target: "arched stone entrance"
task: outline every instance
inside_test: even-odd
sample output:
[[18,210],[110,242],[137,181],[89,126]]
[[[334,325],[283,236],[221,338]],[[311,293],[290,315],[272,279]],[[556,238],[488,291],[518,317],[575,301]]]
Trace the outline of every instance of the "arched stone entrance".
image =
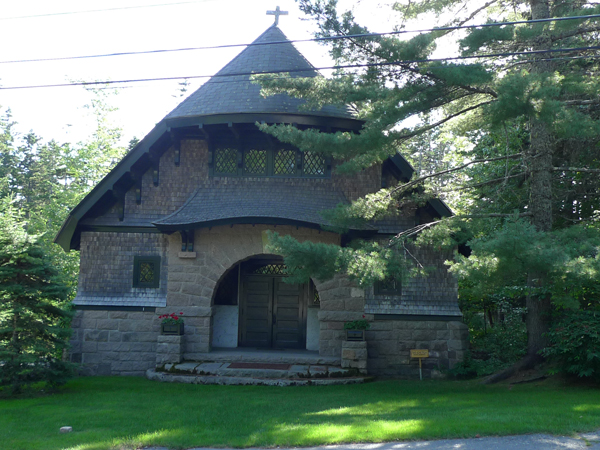
[[258,255],[238,263],[229,269],[216,286],[214,297],[213,347],[245,347],[267,349],[301,349],[318,350],[318,340],[319,328],[317,312],[319,297],[313,283],[295,284],[285,283],[285,268],[282,257],[267,255]]

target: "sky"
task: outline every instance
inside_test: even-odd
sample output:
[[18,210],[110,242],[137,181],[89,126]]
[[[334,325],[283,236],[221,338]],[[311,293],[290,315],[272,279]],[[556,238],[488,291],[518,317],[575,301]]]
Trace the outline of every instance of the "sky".
[[[43,62],[9,63],[16,60],[104,54],[109,53],[251,43],[274,22],[274,17],[265,14],[277,6],[290,14],[280,17],[279,26],[289,39],[310,39],[315,26],[299,10],[293,0],[21,0],[4,2],[0,11],[0,88],[32,85],[59,84],[76,81],[121,80],[145,78],[213,75],[244,48],[189,51]],[[29,89],[0,90],[0,110],[10,109],[17,124],[16,131],[21,134],[33,131],[44,140],[75,143],[85,140],[94,130],[94,120],[86,106],[93,95],[82,86]],[[123,128],[123,145],[134,137],[141,138],[185,97],[179,96],[179,80],[129,83],[108,100],[118,110],[112,115],[113,123]],[[341,0],[342,6],[355,9],[358,14],[368,11],[373,31],[390,31],[389,15],[378,14],[379,0]],[[314,66],[322,67],[331,65],[326,48],[316,43],[297,43],[297,47]],[[187,97],[206,80],[191,79]]]

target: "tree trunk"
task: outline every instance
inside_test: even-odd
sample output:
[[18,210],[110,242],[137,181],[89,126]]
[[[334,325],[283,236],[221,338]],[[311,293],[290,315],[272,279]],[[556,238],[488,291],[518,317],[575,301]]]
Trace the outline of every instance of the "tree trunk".
[[[529,204],[532,215],[532,222],[539,231],[548,232],[552,230],[552,186],[551,179],[554,142],[547,124],[536,117],[530,117],[530,145],[528,152],[531,176],[530,189],[530,200]],[[549,295],[543,296],[528,294],[526,299],[527,315],[526,321],[528,334],[527,353],[529,359],[535,361],[541,358],[537,353],[548,344],[545,334],[548,330],[549,315],[551,308],[551,300]],[[532,20],[550,18],[550,13],[548,0],[530,0]],[[539,288],[545,285],[547,281],[543,273],[528,273],[528,287],[533,288]],[[532,63],[531,73],[547,73],[552,71],[552,63],[548,61]],[[551,47],[551,41],[547,35],[543,34],[534,45],[533,50],[547,49]],[[541,27],[546,25],[536,25]]]

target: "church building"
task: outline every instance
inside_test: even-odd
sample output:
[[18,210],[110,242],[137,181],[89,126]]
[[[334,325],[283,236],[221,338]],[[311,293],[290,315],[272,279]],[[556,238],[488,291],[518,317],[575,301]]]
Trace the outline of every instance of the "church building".
[[70,213],[55,240],[66,250],[80,250],[80,270],[70,355],[88,375],[142,375],[157,365],[162,313],[182,313],[185,323],[180,356],[187,361],[211,361],[211,354],[222,350],[288,352],[291,364],[298,355],[340,365],[345,338],[344,323],[364,318],[371,324],[366,333],[368,374],[392,376],[418,376],[418,362],[410,356],[410,349],[428,349],[429,357],[423,360],[424,376],[432,376],[462,359],[467,343],[467,334],[457,302],[457,283],[443,265],[448,256],[429,249],[418,249],[418,259],[432,269],[428,276],[360,288],[341,275],[300,285],[285,283],[285,268],[282,257],[268,252],[267,229],[305,241],[345,246],[355,237],[382,240],[404,230],[452,214],[442,201],[432,200],[422,207],[404,212],[400,218],[341,233],[332,232],[321,212],[411,178],[414,170],[400,154],[351,176],[336,174],[337,161],[317,153],[301,151],[260,131],[256,124],[292,124],[301,130],[313,128],[325,132],[349,131],[359,133],[363,124],[345,107],[327,106],[315,111],[301,108],[302,101],[283,94],[266,97],[260,95],[260,86],[250,81],[250,74],[288,71],[292,76],[317,77],[317,72],[275,24],[158,123]]

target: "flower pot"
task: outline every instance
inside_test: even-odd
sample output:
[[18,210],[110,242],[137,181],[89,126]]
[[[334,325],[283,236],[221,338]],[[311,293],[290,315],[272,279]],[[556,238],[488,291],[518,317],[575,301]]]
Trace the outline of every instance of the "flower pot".
[[176,324],[161,324],[161,334],[164,335],[183,335],[184,333],[184,325],[183,323],[180,323]]
[[365,339],[365,330],[346,330],[346,341],[364,341]]

